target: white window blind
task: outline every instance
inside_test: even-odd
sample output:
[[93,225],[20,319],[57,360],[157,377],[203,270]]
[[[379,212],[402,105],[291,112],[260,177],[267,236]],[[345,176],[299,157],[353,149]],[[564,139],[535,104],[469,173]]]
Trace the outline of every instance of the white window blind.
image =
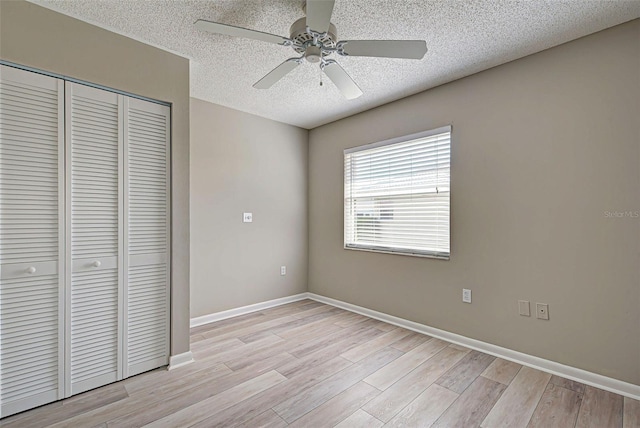
[[344,244],[346,248],[417,255],[448,259],[450,254],[450,151],[451,127],[447,126],[422,133],[344,150],[344,221]]

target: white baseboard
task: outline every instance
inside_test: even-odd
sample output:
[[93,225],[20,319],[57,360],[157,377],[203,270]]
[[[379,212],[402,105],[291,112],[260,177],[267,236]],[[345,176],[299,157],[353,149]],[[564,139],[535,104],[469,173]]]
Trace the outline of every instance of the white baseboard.
[[271,300],[254,304],[219,312],[194,318],[191,318],[190,323],[191,328],[210,323],[258,311],[309,298],[308,293],[304,292],[299,294]]
[[[635,399],[640,401],[640,386],[598,374],[534,356],[425,325],[331,298],[307,292],[203,316],[191,319],[190,326],[194,327],[217,321],[305,299],[310,299],[376,319],[391,324],[476,350],[546,372]],[[193,355],[189,352],[171,357],[169,370],[193,362]]]
[[186,365],[194,362],[192,351],[188,351],[183,353],[171,356],[170,355],[168,370],[172,370]]
[[573,380],[634,399],[640,400],[640,386],[548,360],[463,336],[366,308],[312,293],[307,293],[307,298],[353,312],[391,324],[457,344],[549,373]]

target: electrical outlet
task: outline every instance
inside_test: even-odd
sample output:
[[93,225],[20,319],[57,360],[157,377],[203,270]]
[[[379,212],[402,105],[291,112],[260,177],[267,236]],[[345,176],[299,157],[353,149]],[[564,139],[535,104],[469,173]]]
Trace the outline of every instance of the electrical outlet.
[[462,301],[466,303],[471,303],[471,290],[469,289],[463,289],[462,297]]
[[530,302],[525,300],[520,300],[518,301],[519,313],[520,315],[529,317],[530,315]]
[[286,266],[281,266],[280,268],[280,272],[281,276],[287,275],[286,274]]
[[536,303],[536,307],[537,317],[538,319],[549,320],[549,311],[548,304],[540,303]]
[[243,222],[247,223],[251,223],[252,221],[252,213],[245,212],[244,214],[243,212]]

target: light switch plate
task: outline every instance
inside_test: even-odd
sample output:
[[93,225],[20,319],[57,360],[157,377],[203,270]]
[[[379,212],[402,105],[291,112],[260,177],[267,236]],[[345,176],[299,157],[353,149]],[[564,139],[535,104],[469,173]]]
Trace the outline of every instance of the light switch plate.
[[520,300],[518,301],[519,313],[520,315],[529,317],[530,315],[530,302],[525,300]]
[[244,214],[243,212],[243,222],[247,223],[251,223],[252,221],[252,213],[245,212]]
[[467,303],[471,303],[471,290],[469,289],[463,289],[463,293],[462,298],[463,302]]

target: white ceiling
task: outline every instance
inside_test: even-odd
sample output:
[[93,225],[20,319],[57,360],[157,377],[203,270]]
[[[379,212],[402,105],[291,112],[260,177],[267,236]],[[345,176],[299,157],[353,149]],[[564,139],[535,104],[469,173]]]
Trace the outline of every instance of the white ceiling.
[[191,59],[191,96],[275,120],[309,129],[551,47],[633,19],[640,17],[640,1],[568,0],[468,0],[435,1],[431,0],[336,0],[332,21],[338,27],[338,40],[357,39],[425,39],[429,50],[423,61],[411,60],[351,57],[335,57],[363,90],[364,95],[354,100],[346,100],[325,76],[325,85],[319,86],[320,73],[318,65],[305,63],[268,90],[253,89],[253,84],[285,59],[296,55],[291,48],[250,40],[201,32],[192,27],[195,20],[202,19],[245,27],[288,37],[290,25],[303,15],[302,0],[153,0],[32,0],[38,4],[152,45],[163,48]]

